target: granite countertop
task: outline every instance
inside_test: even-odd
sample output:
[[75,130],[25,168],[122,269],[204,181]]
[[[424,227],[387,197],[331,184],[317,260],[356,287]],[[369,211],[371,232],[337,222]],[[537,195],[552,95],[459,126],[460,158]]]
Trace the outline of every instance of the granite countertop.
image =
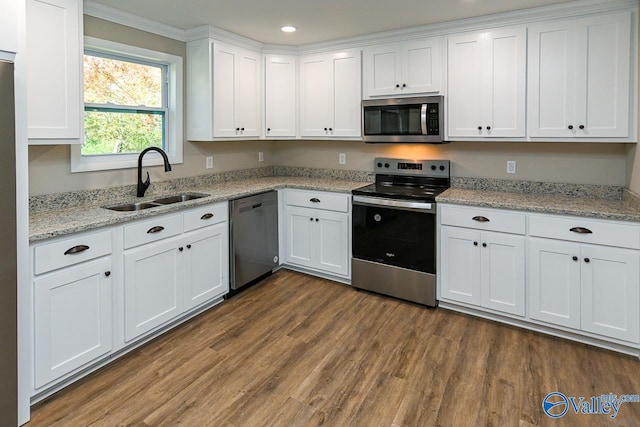
[[464,205],[525,211],[542,213],[568,215],[624,221],[640,222],[640,199],[629,191],[624,191],[620,198],[606,198],[589,196],[585,197],[571,195],[532,193],[523,193],[472,189],[450,188],[436,198],[436,202]]
[[163,194],[155,194],[142,198],[137,198],[133,196],[123,199],[102,201],[97,200],[89,204],[53,209],[40,209],[30,214],[30,220],[29,241],[33,242],[55,237],[154,216],[212,203],[234,199],[265,191],[284,188],[294,188],[345,193],[349,193],[354,189],[369,184],[369,182],[331,179],[299,177],[295,176],[288,177],[277,176],[244,179],[196,187],[185,188],[182,192],[196,192],[210,194],[210,196],[185,202],[172,204],[134,212],[119,212],[106,209],[101,206],[110,206],[126,203],[148,201],[167,195],[178,193],[182,190],[176,190]]

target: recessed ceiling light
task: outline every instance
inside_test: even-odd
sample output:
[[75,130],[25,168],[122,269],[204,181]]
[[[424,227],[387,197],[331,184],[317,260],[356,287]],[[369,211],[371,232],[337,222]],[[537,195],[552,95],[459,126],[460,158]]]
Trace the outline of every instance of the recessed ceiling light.
[[297,29],[296,27],[292,26],[282,26],[281,29],[281,31],[289,33],[295,32]]

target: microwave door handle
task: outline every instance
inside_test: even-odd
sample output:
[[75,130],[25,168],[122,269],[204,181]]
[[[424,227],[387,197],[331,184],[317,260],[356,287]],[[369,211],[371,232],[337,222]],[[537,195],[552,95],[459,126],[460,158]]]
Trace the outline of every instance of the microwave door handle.
[[421,107],[421,129],[422,135],[427,135],[427,105],[425,102]]

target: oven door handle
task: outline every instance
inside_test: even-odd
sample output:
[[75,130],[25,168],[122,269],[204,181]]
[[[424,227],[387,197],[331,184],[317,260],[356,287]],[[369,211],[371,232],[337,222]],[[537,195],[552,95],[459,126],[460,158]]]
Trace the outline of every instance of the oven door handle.
[[373,197],[361,196],[354,195],[352,204],[362,206],[385,207],[411,211],[417,211],[425,213],[436,213],[436,203],[417,202]]

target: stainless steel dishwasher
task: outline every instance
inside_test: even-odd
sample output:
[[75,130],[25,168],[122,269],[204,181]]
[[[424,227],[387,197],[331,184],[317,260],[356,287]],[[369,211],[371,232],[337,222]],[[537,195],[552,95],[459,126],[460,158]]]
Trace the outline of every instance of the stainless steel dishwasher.
[[278,204],[276,191],[269,191],[246,197],[232,200],[229,206],[230,212],[230,286],[232,295],[243,287],[254,283],[265,276],[269,275],[278,264]]

